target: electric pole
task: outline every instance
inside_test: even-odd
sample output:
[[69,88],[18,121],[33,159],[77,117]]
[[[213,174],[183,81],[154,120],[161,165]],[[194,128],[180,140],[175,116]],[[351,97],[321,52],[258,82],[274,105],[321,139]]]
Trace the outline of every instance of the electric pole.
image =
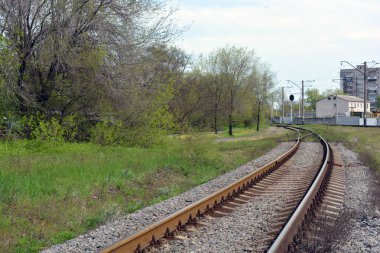
[[302,93],[301,91],[302,95],[301,93],[302,99],[301,104],[302,120],[302,125],[304,125],[304,80],[302,80]]
[[282,116],[281,123],[284,123],[284,116],[285,112],[284,97],[284,87],[282,87]]
[[368,126],[367,125],[366,119],[367,105],[367,72],[366,74],[367,70],[367,63],[365,60],[364,65],[364,74],[363,72],[364,78],[364,113],[363,117],[364,123],[364,127]]
[[271,102],[271,115],[270,113],[271,117],[270,115],[271,119],[271,124],[273,124],[273,108],[274,100],[274,96],[272,93],[271,99],[272,97]]

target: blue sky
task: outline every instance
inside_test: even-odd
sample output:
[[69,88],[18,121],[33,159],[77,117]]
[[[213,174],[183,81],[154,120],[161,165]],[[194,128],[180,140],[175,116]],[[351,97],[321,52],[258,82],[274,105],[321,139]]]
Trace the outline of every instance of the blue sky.
[[[190,25],[189,30],[185,32],[178,45],[193,55],[206,54],[219,47],[229,44],[233,44],[254,49],[263,61],[267,63],[276,74],[280,86],[288,86],[285,80],[289,79],[298,83],[302,80],[315,80],[313,87],[323,90],[330,88],[336,88],[340,85],[331,81],[335,78],[339,78],[340,61],[345,60],[358,64],[364,61],[380,60],[380,0],[269,0],[265,1],[251,0],[225,1],[173,0],[179,10],[176,16],[180,25]],[[348,64],[341,67],[348,68]],[[297,92],[298,88],[292,91]]]

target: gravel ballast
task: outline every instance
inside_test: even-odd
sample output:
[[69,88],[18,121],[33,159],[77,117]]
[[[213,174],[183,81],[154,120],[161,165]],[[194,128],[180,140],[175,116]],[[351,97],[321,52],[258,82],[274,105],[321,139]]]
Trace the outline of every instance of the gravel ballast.
[[[375,203],[376,195],[380,194],[378,184],[374,172],[360,161],[357,154],[345,148],[342,144],[338,144],[337,147],[341,154],[345,164],[346,186],[346,192],[344,206],[344,211],[351,214],[346,222],[348,231],[347,236],[336,243],[336,246],[334,252],[380,252],[380,212],[379,207],[380,203]],[[377,197],[377,201],[379,201],[380,197]]]
[[[226,216],[215,218],[208,216],[202,220],[202,226],[195,230],[183,234],[182,240],[171,240],[165,243],[159,248],[151,250],[153,252],[262,252],[260,241],[266,238],[271,229],[272,222],[276,213],[280,211],[286,203],[286,198],[290,196],[281,190],[275,193],[267,194],[253,198],[246,204],[242,205]],[[290,175],[297,176],[310,169],[311,166],[320,162],[323,154],[323,150],[320,143],[302,143],[294,156],[290,161],[290,165],[287,170]]]

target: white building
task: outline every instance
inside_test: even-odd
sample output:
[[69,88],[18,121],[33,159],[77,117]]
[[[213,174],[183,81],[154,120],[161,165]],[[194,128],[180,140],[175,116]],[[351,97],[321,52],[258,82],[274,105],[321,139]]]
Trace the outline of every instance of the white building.
[[[364,100],[358,97],[345,95],[331,95],[316,102],[316,118],[327,118],[347,116],[362,116],[364,109]],[[371,112],[370,111],[370,104],[368,101],[367,106],[367,113]]]

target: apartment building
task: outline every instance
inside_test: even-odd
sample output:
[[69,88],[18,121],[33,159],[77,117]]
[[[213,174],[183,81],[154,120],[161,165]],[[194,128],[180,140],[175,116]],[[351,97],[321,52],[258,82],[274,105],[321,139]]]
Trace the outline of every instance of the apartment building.
[[[346,94],[364,99],[364,65],[357,65],[356,69],[340,69],[340,82],[341,88]],[[371,68],[371,63],[367,63],[367,100],[370,104],[370,111],[375,112],[376,110],[380,110],[380,108],[376,108],[376,99],[380,94],[380,68]]]

